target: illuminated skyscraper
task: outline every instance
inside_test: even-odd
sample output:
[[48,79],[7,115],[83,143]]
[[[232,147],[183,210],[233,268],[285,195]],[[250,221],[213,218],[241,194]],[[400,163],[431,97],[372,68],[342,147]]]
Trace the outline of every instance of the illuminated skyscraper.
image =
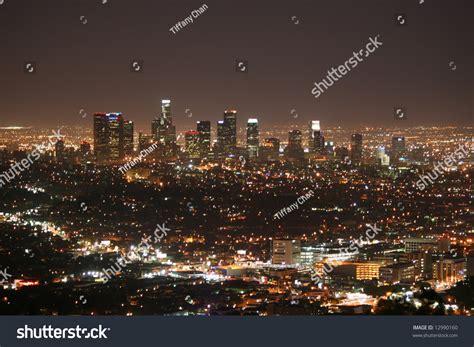
[[405,138],[406,137],[400,136],[394,136],[392,138],[391,155],[391,159],[394,163],[395,164],[399,164],[403,161],[403,157],[406,155]]
[[223,126],[224,124],[223,148],[225,155],[235,155],[236,153],[237,140],[236,121],[237,111],[233,110],[224,112],[224,120]]
[[123,117],[121,113],[109,113],[106,115],[108,119],[109,137],[109,144],[108,142],[109,150],[109,159],[114,160],[123,158],[124,151],[123,150]]
[[152,134],[155,140],[160,146],[160,151],[162,156],[166,158],[170,158],[176,156],[176,127],[172,124],[171,107],[171,100],[161,100],[161,115],[152,122]]
[[105,113],[94,113],[94,156],[98,162],[103,162],[109,159],[109,150],[108,146],[109,140],[108,121]]
[[188,158],[193,159],[197,159],[201,157],[201,140],[200,142],[201,133],[197,131],[187,131],[185,134],[185,150],[188,157]]
[[91,154],[92,156],[91,150],[91,146],[89,142],[83,141],[80,145],[80,159],[81,163],[85,164],[87,162],[91,160]]
[[247,152],[249,159],[253,159],[258,157],[259,143],[259,133],[258,120],[254,118],[250,118],[249,120],[248,118],[247,129]]
[[363,142],[362,138],[363,139],[361,134],[352,134],[351,139],[351,160],[352,164],[359,165],[361,164],[362,160]]
[[316,120],[314,120],[310,122],[309,133],[309,151],[312,152],[320,154],[324,153],[324,138],[322,134],[322,132],[320,128],[320,121]]
[[124,120],[123,123],[123,146],[121,146],[123,149],[123,153],[121,153],[121,157],[128,156],[132,156],[134,151],[134,125],[132,121]]
[[59,162],[64,162],[65,158],[65,145],[63,140],[58,140],[55,145],[55,153],[56,161]]
[[211,122],[209,121],[197,121],[197,131],[200,132],[200,140],[201,152],[202,156],[207,156],[210,151],[211,151]]
[[217,136],[216,147],[215,151],[218,157],[222,157],[225,156],[224,148],[224,144],[225,140],[224,141],[225,131],[224,121],[220,119],[217,123]]
[[[131,147],[133,151],[133,122],[129,121],[124,122],[124,119],[121,113],[94,113],[94,155],[97,161],[102,162],[119,160],[124,158],[126,151],[130,151]],[[124,123],[126,124],[124,128]]]

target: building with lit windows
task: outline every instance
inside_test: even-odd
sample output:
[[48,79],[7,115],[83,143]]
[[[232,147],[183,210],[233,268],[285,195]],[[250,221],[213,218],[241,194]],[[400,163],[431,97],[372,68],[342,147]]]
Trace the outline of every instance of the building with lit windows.
[[311,152],[319,154],[323,154],[324,152],[324,137],[320,128],[320,121],[318,120],[314,120],[310,122],[309,131],[309,140],[308,145],[310,153]]
[[201,143],[201,133],[197,131],[187,131],[185,134],[185,151],[189,159],[199,159],[201,156],[201,152],[202,148]]
[[104,162],[122,160],[127,153],[133,153],[133,121],[125,121],[123,115],[120,113],[94,113],[94,156],[98,162]]
[[196,124],[196,130],[201,134],[200,136],[200,140],[201,154],[203,157],[208,155],[211,151],[211,122],[209,121],[197,121]]
[[237,115],[237,111],[233,110],[229,110],[224,112],[223,126],[223,134],[222,138],[223,142],[223,151],[225,155],[235,155],[237,146],[237,129],[236,125],[237,119],[236,120]]
[[379,278],[381,282],[394,284],[399,283],[410,283],[414,282],[415,278],[415,264],[408,262],[404,263],[398,263],[385,266],[381,266],[379,270]]
[[247,124],[247,152],[248,158],[253,159],[257,158],[258,157],[259,147],[259,131],[258,120],[255,118],[249,118]]
[[302,134],[300,130],[291,130],[288,135],[288,144],[286,148],[285,149],[285,154],[288,160],[299,161],[303,159],[304,157],[304,151],[302,145]]
[[433,279],[439,282],[450,283],[454,283],[460,281],[464,279],[465,273],[466,263],[464,258],[458,258],[456,259],[442,259],[437,261],[433,263]]
[[352,134],[351,139],[351,149],[350,153],[351,163],[355,165],[360,165],[362,161],[363,149],[363,138],[361,134]]
[[272,241],[272,264],[281,265],[295,265],[300,263],[301,259],[301,244],[300,240],[288,239],[276,239]]

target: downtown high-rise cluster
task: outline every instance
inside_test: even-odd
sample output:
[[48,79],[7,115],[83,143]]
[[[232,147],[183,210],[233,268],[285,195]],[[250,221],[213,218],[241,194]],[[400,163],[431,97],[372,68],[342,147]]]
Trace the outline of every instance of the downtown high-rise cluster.
[[[96,161],[100,163],[115,162],[120,161],[153,145],[158,146],[151,157],[155,159],[173,161],[180,158],[195,160],[205,159],[222,160],[229,158],[245,158],[249,160],[272,161],[282,159],[293,162],[303,162],[309,158],[322,158],[333,157],[353,165],[360,165],[363,161],[363,134],[355,133],[351,135],[349,147],[335,146],[334,141],[326,141],[319,120],[312,120],[309,124],[308,139],[304,139],[303,131],[296,129],[289,131],[286,146],[282,146],[279,138],[269,137],[260,140],[259,120],[255,118],[249,118],[246,125],[246,144],[244,148],[240,148],[237,143],[237,110],[224,110],[223,118],[217,122],[214,142],[211,136],[212,132],[211,120],[197,120],[195,129],[186,131],[184,135],[185,144],[182,151],[177,143],[176,127],[173,123],[170,100],[161,100],[161,112],[151,121],[151,133],[138,133],[138,146],[134,144],[133,122],[125,119],[121,113],[95,113],[94,118],[94,156]],[[385,166],[389,165],[391,159],[396,161],[405,155],[405,137],[397,136],[392,138],[392,145],[390,158],[383,147],[378,148],[376,159],[379,164]],[[63,143],[59,143],[57,147],[58,151],[62,151]],[[303,143],[307,143],[307,147],[303,147]]]

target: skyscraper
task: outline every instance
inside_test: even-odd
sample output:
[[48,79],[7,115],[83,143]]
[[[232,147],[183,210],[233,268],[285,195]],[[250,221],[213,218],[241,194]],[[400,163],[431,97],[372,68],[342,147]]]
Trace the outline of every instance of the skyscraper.
[[254,159],[258,157],[259,143],[259,133],[258,120],[255,118],[249,118],[247,124],[247,154],[250,159]]
[[91,159],[91,147],[90,143],[86,142],[87,141],[82,141],[80,145],[80,159],[81,163],[85,164],[87,162]]
[[[94,155],[97,161],[102,162],[117,160],[123,159],[127,151],[133,150],[133,122],[129,121],[124,121],[124,118],[121,113],[94,113]],[[124,123],[126,124],[124,130]]]
[[201,157],[201,149],[202,149],[200,140],[201,134],[199,131],[187,131],[185,134],[185,150],[187,155],[189,159],[197,159]]
[[215,151],[217,156],[221,157],[225,156],[224,147],[225,130],[224,121],[220,119],[217,123],[217,136],[216,147]]
[[359,165],[361,164],[362,160],[363,143],[363,139],[361,134],[352,134],[351,139],[351,160],[352,164]]
[[108,136],[109,155],[109,159],[113,160],[122,159],[124,154],[123,145],[123,117],[121,113],[108,113],[106,115],[108,120],[109,138]]
[[58,140],[55,145],[55,153],[56,161],[59,162],[64,162],[66,154],[65,151],[65,144],[63,140]]
[[320,128],[320,121],[316,120],[314,120],[310,122],[309,133],[309,148],[310,152],[312,152],[320,154],[324,153],[324,137]]
[[211,150],[211,122],[209,121],[197,121],[197,131],[200,132],[200,142],[201,152],[202,156],[207,156]]
[[289,132],[288,145],[285,149],[285,151],[286,157],[290,160],[302,160],[304,156],[304,153],[302,145],[302,134],[300,130],[293,130]]
[[223,148],[225,155],[236,155],[237,136],[236,125],[236,121],[237,111],[233,110],[224,112],[224,118],[223,122],[224,128],[223,144]]
[[159,117],[152,121],[152,134],[154,138],[158,143],[160,147],[160,151],[162,156],[166,158],[170,158],[176,156],[176,127],[172,124],[171,107],[171,101],[166,99],[161,101],[161,114]]
[[123,149],[123,153],[121,153],[121,157],[128,156],[132,156],[134,151],[134,125],[132,121],[124,120],[123,123],[123,146],[121,146]]
[[391,156],[391,160],[395,163],[393,164],[399,164],[402,160],[403,162],[403,157],[406,153],[405,141],[405,137],[401,136],[393,136],[395,137],[392,137]]
[[108,149],[109,137],[108,124],[107,117],[105,113],[94,113],[94,156],[98,162],[103,162],[108,160],[109,156],[109,147]]

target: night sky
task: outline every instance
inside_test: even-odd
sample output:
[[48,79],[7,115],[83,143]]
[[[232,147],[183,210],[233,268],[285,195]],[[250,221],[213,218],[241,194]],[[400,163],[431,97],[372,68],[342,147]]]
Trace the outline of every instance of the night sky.
[[[0,0],[1,53],[0,58],[0,126],[27,125],[50,127],[61,125],[92,126],[92,114],[96,111],[120,111],[136,123],[137,129],[149,131],[149,123],[159,111],[161,98],[171,98],[174,121],[179,130],[194,128],[197,119],[211,120],[213,128],[225,109],[238,109],[239,127],[250,117],[258,117],[262,127],[295,123],[291,110],[298,114],[297,122],[303,124],[313,119],[320,119],[322,126],[356,126],[473,125],[474,0],[415,0],[328,0],[324,1],[210,0],[195,1],[179,0],[107,0],[106,5],[99,0]],[[379,33],[383,45],[317,99],[310,93],[315,83],[326,77],[327,70],[342,64]],[[209,8],[175,35],[169,29],[205,3]],[[407,107],[408,120],[394,120],[394,106]],[[131,59],[143,60],[143,72],[130,72]],[[248,73],[236,72],[236,59],[248,60]],[[36,61],[37,71],[31,75],[24,72],[25,61]],[[395,26],[396,13],[407,14],[407,26]],[[88,113],[85,118],[79,112],[82,108]]]

